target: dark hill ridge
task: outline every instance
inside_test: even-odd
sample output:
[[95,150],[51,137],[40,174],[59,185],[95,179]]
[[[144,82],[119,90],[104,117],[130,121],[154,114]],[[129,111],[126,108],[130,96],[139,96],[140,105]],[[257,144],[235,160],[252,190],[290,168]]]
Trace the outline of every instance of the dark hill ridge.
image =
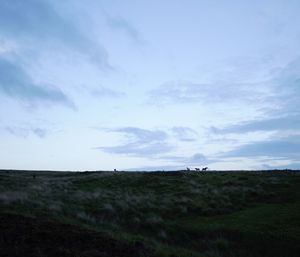
[[300,173],[292,171],[194,172],[65,172],[39,171],[7,171],[0,171],[0,256],[63,256],[114,256],[211,257],[215,256],[234,257],[280,257],[284,256],[296,257],[300,251]]

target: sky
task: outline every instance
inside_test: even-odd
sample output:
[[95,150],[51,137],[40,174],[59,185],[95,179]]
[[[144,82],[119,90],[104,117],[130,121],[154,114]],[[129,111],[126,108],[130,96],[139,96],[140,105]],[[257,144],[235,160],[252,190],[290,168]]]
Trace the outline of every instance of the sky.
[[95,170],[172,170],[207,166],[211,169],[225,170],[238,169],[264,169],[283,168],[300,169],[300,0],[253,0],[249,1],[229,0],[84,0],[0,0],[0,169]]

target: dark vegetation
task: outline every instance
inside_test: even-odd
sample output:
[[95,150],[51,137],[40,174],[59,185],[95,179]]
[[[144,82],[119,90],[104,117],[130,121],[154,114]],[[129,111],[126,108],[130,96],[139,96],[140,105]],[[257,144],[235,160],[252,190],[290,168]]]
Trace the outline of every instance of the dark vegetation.
[[88,172],[76,173],[68,172],[0,171],[0,242],[1,256],[37,256],[41,257],[64,256],[76,257],[125,256],[153,256],[185,257],[190,256],[223,257],[254,257],[299,256],[300,247],[300,173],[291,171],[237,172],[151,172],[147,173],[103,172]]

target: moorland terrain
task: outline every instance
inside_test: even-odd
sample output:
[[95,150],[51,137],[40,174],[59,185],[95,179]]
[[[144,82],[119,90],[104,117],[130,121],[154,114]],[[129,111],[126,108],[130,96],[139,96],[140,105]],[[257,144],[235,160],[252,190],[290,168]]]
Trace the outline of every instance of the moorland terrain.
[[288,171],[182,172],[69,172],[0,170],[0,248],[2,257],[32,256],[37,257],[103,257],[107,256],[182,257],[194,256],[199,257],[240,257],[297,257],[300,251],[300,172]]

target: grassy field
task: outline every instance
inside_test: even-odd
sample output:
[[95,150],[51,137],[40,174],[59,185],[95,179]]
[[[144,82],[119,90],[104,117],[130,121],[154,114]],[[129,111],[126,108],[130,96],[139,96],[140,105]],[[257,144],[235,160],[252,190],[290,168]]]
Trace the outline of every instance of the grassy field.
[[153,256],[185,257],[189,256],[218,257],[222,256],[235,257],[288,257],[299,256],[300,250],[300,173],[291,171],[237,172],[90,172],[12,171],[0,171],[0,242],[1,256],[71,256],[75,257],[132,256]]

